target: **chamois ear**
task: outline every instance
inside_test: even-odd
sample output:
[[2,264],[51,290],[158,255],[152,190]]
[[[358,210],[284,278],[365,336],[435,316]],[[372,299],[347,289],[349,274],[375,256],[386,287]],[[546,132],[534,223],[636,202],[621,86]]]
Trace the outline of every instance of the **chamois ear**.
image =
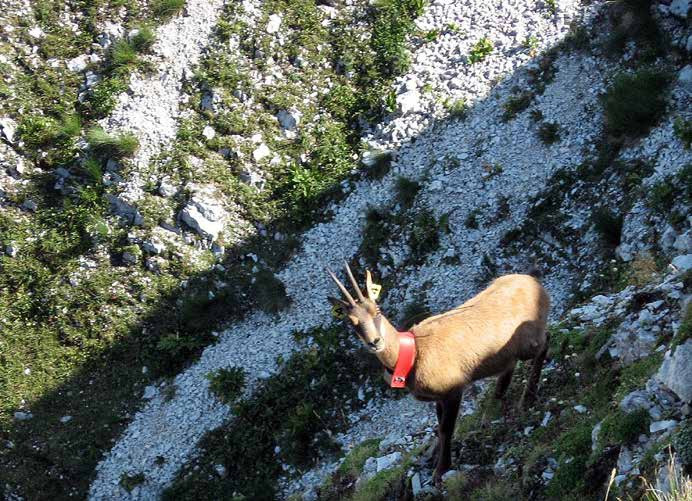
[[375,302],[379,296],[382,286],[378,284],[373,283],[370,271],[366,269],[366,288],[368,297],[371,301]]

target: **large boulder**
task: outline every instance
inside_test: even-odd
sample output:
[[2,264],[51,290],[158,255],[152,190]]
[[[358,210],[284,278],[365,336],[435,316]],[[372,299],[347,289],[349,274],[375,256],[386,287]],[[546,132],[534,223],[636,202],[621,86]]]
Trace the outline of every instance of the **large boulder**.
[[667,352],[660,368],[655,378],[666,386],[671,390],[682,400],[689,403],[692,402],[692,339],[688,339],[684,344],[677,346],[673,352]]

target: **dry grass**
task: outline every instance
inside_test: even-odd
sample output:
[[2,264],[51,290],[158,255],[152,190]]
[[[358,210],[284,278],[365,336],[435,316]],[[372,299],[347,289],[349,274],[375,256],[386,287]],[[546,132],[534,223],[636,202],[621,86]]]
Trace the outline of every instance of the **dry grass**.
[[688,501],[692,500],[692,479],[683,473],[682,468],[676,464],[675,455],[671,453],[668,461],[666,465],[658,470],[659,474],[663,470],[668,472],[668,485],[663,487],[663,489],[659,489],[653,486],[647,479],[643,479],[644,485],[646,490],[643,499],[647,501]]
[[[667,471],[668,477],[668,482],[660,489],[656,487],[647,479],[642,476],[642,480],[645,490],[642,499],[646,501],[688,501],[692,500],[692,479],[683,473],[682,468],[677,464],[674,453],[670,453],[668,462],[663,466],[658,469],[656,477],[659,478],[662,471]],[[607,501],[612,486],[615,478],[616,469],[613,469],[608,486],[604,501]],[[622,498],[617,498],[618,501],[622,501]]]

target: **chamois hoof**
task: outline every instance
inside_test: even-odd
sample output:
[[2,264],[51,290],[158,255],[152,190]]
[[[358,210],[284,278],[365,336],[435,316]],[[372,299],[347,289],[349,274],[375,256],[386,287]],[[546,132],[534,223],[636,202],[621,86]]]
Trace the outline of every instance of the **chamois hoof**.
[[439,489],[442,485],[442,477],[446,471],[442,472],[438,472],[436,469],[435,471],[432,478],[433,485]]

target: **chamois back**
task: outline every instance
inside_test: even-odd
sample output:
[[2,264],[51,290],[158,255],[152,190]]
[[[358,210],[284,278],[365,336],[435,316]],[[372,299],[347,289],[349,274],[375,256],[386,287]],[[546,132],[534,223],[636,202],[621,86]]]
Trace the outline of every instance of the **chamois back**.
[[546,324],[549,307],[549,297],[539,281],[531,275],[513,274],[497,278],[484,290],[455,309],[429,318],[412,328],[417,340],[417,355],[415,379],[412,383],[413,393],[430,398],[453,391],[475,380],[502,373],[515,365],[517,360],[533,359],[546,346]]

